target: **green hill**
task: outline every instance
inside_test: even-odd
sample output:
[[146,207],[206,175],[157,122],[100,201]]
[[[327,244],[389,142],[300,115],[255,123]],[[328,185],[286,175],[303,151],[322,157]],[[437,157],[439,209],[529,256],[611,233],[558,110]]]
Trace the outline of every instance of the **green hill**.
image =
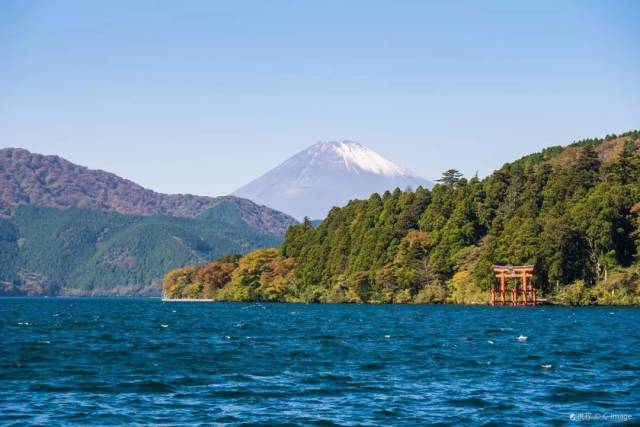
[[165,216],[138,216],[76,208],[58,209],[21,205],[10,218],[0,220],[0,295],[159,295],[161,278],[165,271],[188,264],[203,263],[227,253],[245,253],[256,248],[280,244],[283,234],[266,232],[244,220],[241,208],[232,201],[223,201],[194,218],[185,218]]
[[0,217],[10,217],[21,205],[29,205],[61,209],[78,208],[140,216],[153,215],[193,218],[219,205],[235,205],[239,210],[235,211],[244,222],[268,233],[283,234],[288,226],[297,223],[292,217],[264,206],[257,205],[249,200],[231,196],[208,197],[185,194],[168,194],[158,193],[111,173],[99,170],[93,170],[70,162],[58,156],[43,155],[16,148],[2,148],[0,152]]
[[173,297],[209,295],[219,299],[381,303],[436,302],[485,303],[493,280],[491,264],[535,264],[534,283],[546,297],[569,304],[640,304],[640,275],[638,265],[640,226],[640,132],[634,131],[623,135],[580,141],[565,147],[553,147],[505,165],[485,179],[465,179],[454,170],[448,171],[432,190],[396,191],[352,201],[344,207],[332,209],[327,218],[315,228],[309,221],[289,228],[280,250],[259,250],[239,260],[218,261],[199,268],[183,268],[170,273],[165,277],[164,290]]

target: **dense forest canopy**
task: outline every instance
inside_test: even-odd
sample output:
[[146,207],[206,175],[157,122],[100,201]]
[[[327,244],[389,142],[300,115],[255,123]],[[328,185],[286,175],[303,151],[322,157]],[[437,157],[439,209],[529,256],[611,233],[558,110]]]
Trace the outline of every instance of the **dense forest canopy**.
[[244,221],[240,207],[230,201],[223,202],[194,218],[179,218],[167,216],[137,216],[87,209],[70,208],[65,210],[24,205],[18,207],[11,218],[0,218],[0,295],[159,295],[162,278],[166,271],[190,263],[203,263],[229,252],[247,253],[257,248],[278,245],[282,240],[282,234],[266,233]]
[[[494,279],[491,264],[535,264],[534,284],[546,296],[557,301],[575,304],[640,303],[639,275],[637,262],[640,228],[640,132],[634,131],[622,135],[579,141],[567,147],[553,147],[505,165],[485,179],[466,179],[453,169],[447,171],[432,191],[422,188],[373,194],[366,200],[353,200],[345,206],[332,209],[326,219],[315,228],[308,220],[289,228],[280,249],[257,250],[243,258],[234,258],[199,267],[189,267],[169,273],[165,279],[165,294],[170,297],[201,297],[205,294],[218,299],[275,301],[391,303],[434,302],[485,303]],[[216,272],[211,276],[201,272],[206,269]]]

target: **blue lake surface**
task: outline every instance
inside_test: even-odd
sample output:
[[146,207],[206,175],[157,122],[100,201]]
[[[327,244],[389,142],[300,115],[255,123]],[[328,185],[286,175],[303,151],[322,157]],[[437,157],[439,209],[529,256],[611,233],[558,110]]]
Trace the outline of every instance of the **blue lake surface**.
[[[497,425],[612,424],[616,421],[640,422],[640,308],[563,308],[559,307],[509,308],[450,306],[385,306],[209,303],[164,303],[156,299],[115,299],[5,298],[0,299],[0,423],[4,425],[98,425],[133,424],[172,425],[251,424],[274,425],[423,425],[427,424],[480,425],[494,421]],[[521,335],[529,337],[525,343],[516,339]]]

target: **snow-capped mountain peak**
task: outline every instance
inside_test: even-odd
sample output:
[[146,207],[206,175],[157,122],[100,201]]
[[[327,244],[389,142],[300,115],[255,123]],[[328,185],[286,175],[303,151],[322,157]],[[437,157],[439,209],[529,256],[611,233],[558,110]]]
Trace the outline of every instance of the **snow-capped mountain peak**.
[[350,141],[344,141],[337,143],[333,143],[332,147],[339,156],[341,156],[347,169],[356,171],[361,170],[383,175],[394,176],[408,175],[415,176],[412,172],[393,162],[388,160],[376,152],[366,147],[359,143]]
[[409,170],[387,159],[378,153],[359,143],[350,141],[333,142],[319,142],[300,152],[267,173],[234,192],[233,194],[290,214],[300,219],[306,216],[315,219],[323,218],[331,207],[345,205],[350,199],[367,198],[373,193],[402,188],[422,186],[430,188],[432,183],[418,176]]

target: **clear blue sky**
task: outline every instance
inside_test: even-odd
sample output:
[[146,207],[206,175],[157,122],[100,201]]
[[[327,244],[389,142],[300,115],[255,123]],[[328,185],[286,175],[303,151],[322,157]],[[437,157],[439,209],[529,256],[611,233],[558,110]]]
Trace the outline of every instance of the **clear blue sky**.
[[565,144],[577,139],[640,128],[640,1],[429,2],[425,1],[56,1],[4,0],[0,2],[0,146],[23,147],[36,152],[60,155],[88,167],[109,170],[158,191],[219,195],[230,192],[318,140],[357,140],[429,179],[437,178],[443,170],[454,166],[468,175],[486,175],[503,163],[550,145]]

